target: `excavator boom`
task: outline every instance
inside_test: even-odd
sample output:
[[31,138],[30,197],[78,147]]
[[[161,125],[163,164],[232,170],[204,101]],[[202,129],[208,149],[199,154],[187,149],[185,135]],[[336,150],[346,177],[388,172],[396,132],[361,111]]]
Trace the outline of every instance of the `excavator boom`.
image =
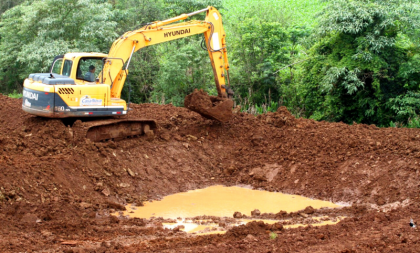
[[[228,75],[229,66],[228,62],[225,37],[226,35],[223,27],[220,13],[213,7],[208,8],[188,14],[184,14],[167,20],[154,22],[134,31],[127,32],[119,38],[113,43],[106,61],[103,72],[104,76],[102,82],[111,85],[111,97],[119,98],[128,72],[127,69],[133,53],[145,47],[182,38],[199,34],[204,34],[206,44],[210,59],[213,69],[216,86],[219,97],[226,97],[226,82]],[[192,21],[175,23],[202,12],[207,12],[206,17],[204,21]]]

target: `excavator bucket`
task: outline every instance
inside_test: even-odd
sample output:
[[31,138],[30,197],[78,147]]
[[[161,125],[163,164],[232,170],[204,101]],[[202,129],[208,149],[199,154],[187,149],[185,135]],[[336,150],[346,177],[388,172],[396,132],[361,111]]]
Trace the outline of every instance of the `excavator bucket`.
[[218,121],[223,123],[228,121],[233,117],[232,109],[234,104],[232,100],[227,98],[222,98],[214,96],[210,96],[202,90],[196,90],[192,93],[187,95],[184,101],[184,106],[190,110],[198,113],[204,117],[210,119]]

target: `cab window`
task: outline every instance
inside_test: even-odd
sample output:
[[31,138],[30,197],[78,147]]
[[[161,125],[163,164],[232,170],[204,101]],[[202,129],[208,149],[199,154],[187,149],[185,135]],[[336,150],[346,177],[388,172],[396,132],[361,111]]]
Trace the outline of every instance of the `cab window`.
[[58,59],[55,61],[54,62],[52,67],[51,72],[56,74],[60,74],[63,61],[63,59],[61,58],[59,59]]
[[69,76],[70,76],[72,64],[72,61],[68,60],[65,60],[64,63],[62,73],[62,75]]
[[76,78],[82,80],[90,82],[95,82],[96,78],[98,78],[99,73],[101,73],[103,65],[102,60],[102,58],[90,58],[86,57],[80,59],[79,64],[77,71]]

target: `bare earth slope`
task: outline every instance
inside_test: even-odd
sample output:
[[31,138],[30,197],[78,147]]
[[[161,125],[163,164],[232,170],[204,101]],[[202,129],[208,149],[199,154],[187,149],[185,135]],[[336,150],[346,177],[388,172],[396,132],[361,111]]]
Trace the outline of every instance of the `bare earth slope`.
[[[47,120],[24,113],[21,109],[21,100],[0,95],[0,222],[0,252],[240,252],[419,252],[420,231],[409,226],[410,218],[420,221],[420,165],[420,131],[416,129],[379,128],[361,124],[351,125],[296,119],[283,107],[276,112],[258,116],[238,113],[227,123],[219,123],[202,117],[196,113],[169,105],[144,104],[134,105],[129,117],[155,119],[160,127],[154,139],[146,138],[128,139],[116,142],[93,143],[88,140],[74,141],[71,127],[67,127],[59,120]],[[124,208],[124,204],[160,198],[168,194],[200,188],[216,184],[232,185],[245,184],[266,190],[297,194],[320,199],[346,203],[352,206],[340,210],[328,211],[330,215],[348,216],[345,220],[334,226],[297,228],[277,231],[278,237],[272,241],[267,233],[273,229],[268,225],[253,223],[230,230],[224,235],[193,236],[163,228],[157,220],[121,219],[110,216],[110,212]]]

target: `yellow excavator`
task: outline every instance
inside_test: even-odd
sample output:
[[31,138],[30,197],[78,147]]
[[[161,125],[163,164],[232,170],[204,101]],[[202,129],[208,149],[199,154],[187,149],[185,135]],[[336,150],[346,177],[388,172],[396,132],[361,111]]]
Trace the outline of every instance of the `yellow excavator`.
[[[219,98],[229,97],[232,93],[229,87],[229,67],[226,47],[225,32],[223,28],[221,16],[216,8],[209,6],[208,8],[162,21],[150,23],[139,29],[127,32],[115,41],[110,49],[109,54],[97,53],[69,53],[55,57],[49,73],[37,73],[31,74],[24,80],[22,109],[31,114],[51,118],[79,118],[86,119],[94,117],[96,119],[83,122],[84,135],[91,140],[96,141],[142,135],[155,132],[157,127],[155,120],[139,119],[128,119],[120,116],[127,115],[129,109],[125,100],[121,99],[121,93],[128,73],[128,69],[133,53],[145,47],[198,34],[204,34],[204,39],[212,65]],[[177,22],[206,11],[205,21],[195,20],[184,22]]]

